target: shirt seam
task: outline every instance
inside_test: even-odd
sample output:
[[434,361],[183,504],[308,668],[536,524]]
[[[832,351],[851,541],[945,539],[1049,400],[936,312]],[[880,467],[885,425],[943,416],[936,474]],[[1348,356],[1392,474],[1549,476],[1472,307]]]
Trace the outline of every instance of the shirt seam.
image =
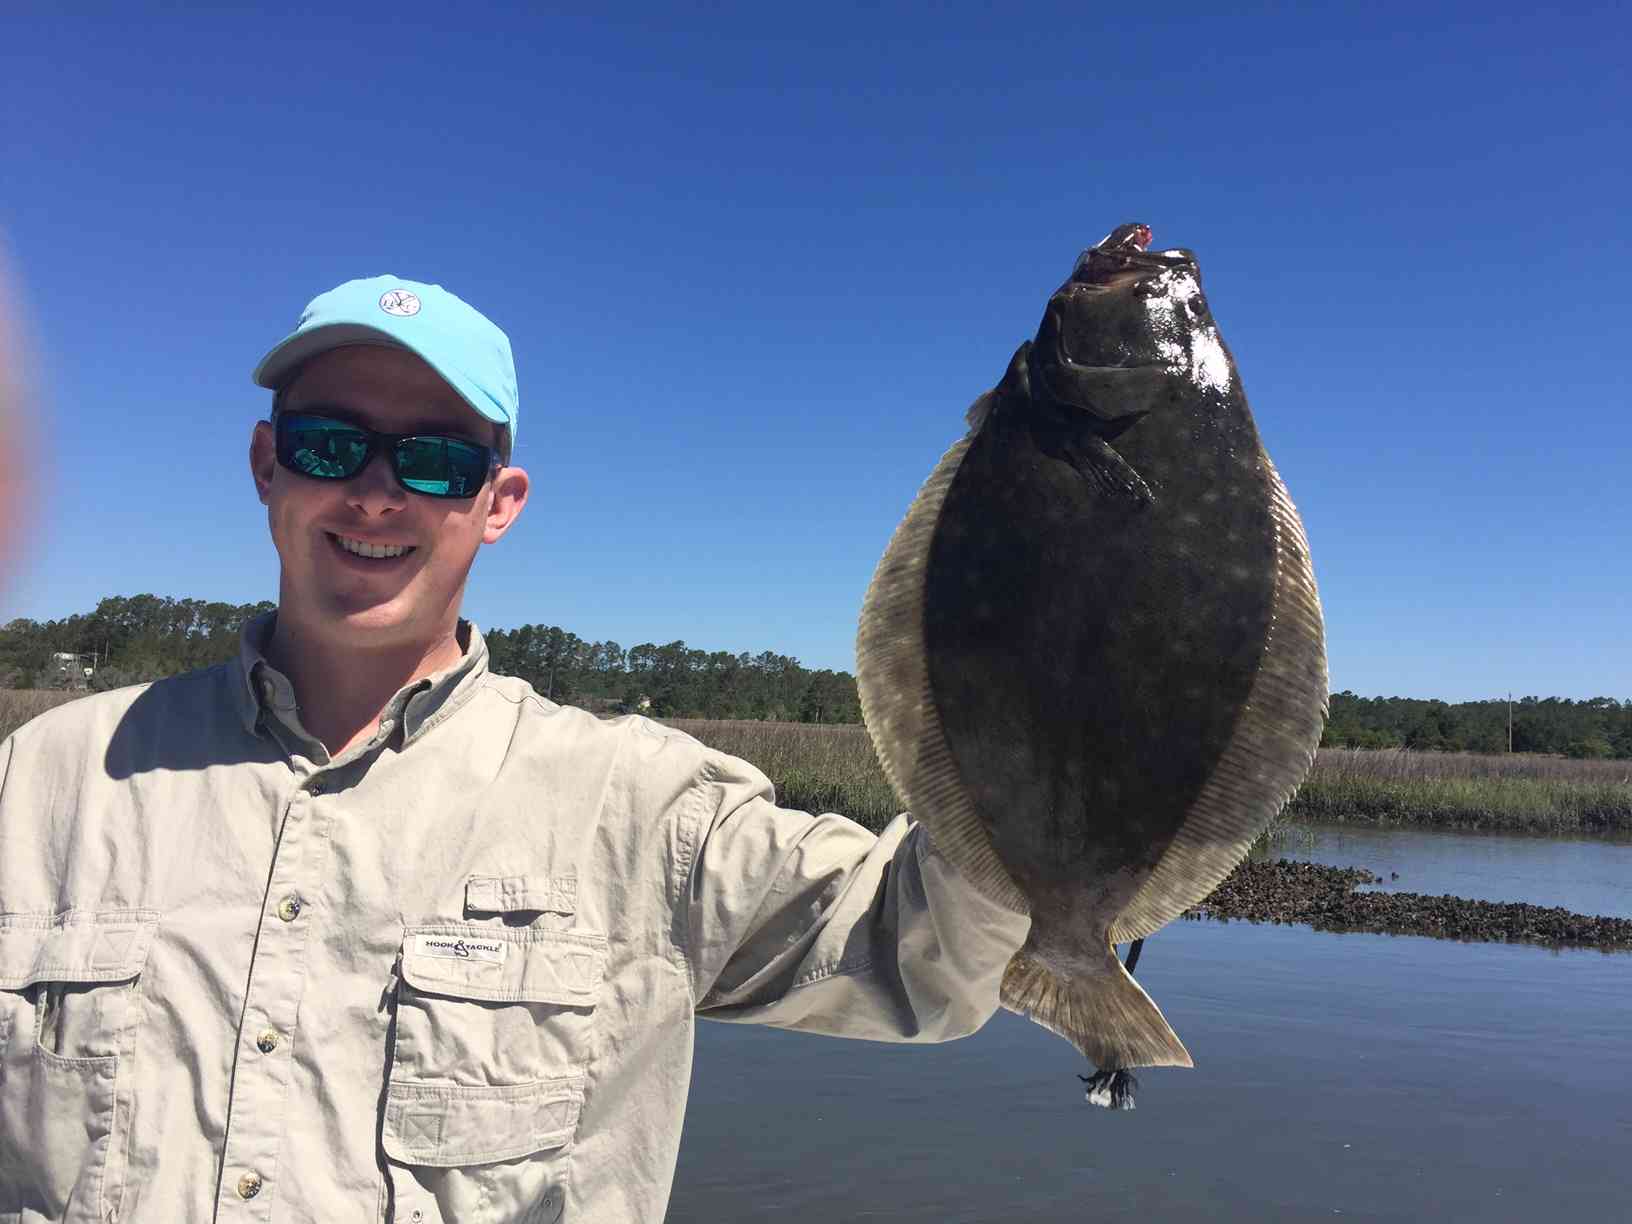
[[545,713],[550,712],[544,707],[554,705],[557,709],[561,707],[539,695],[529,685],[526,692],[517,697],[513,697],[504,691],[504,687],[496,682],[506,679],[518,679],[514,677],[508,677],[501,673],[486,670],[476,684],[472,686],[473,690],[487,691],[515,706],[532,703]]
[[[713,780],[710,774],[713,762],[705,760],[700,771],[684,798],[682,811],[676,830],[675,894],[671,899],[671,910],[680,920],[669,924],[669,939],[677,958],[676,967],[685,979],[690,1009],[695,1014],[699,1004],[694,965],[690,947],[691,917],[690,901],[698,858],[699,827],[706,813],[705,792]],[[678,946],[676,931],[685,937],[685,946]]]
[[[491,673],[484,670],[482,676],[468,686],[462,695],[459,691],[457,685],[439,709],[418,725],[413,738],[417,740],[463,709],[480,692],[487,688],[487,678]],[[406,721],[408,702],[404,702],[403,717]]]
[[806,976],[796,978],[789,987],[789,991],[837,977],[850,976],[872,969],[876,959],[869,953],[850,960],[843,960],[833,965],[820,967]]
[[[116,1175],[115,1200],[111,1205],[111,1215],[115,1220],[122,1209],[129,1181],[136,1141],[134,1092],[137,1081],[135,1062],[142,1026],[146,1019],[145,956],[143,970],[132,983],[127,1001],[129,1011],[128,1028],[120,1047],[120,1058],[115,1070],[114,1111],[110,1125],[116,1134],[110,1139],[108,1159],[104,1163],[98,1195],[98,1212],[110,1213],[108,1189],[110,1166]],[[123,1102],[120,1096],[121,1080],[124,1091]],[[118,1165],[112,1164],[117,1156]],[[123,1135],[117,1134],[122,1127]]]

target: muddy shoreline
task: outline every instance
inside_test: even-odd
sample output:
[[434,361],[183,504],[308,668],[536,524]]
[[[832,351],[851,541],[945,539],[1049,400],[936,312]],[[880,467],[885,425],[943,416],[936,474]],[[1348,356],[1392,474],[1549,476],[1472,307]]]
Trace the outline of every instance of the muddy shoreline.
[[1380,882],[1380,878],[1365,870],[1282,860],[1271,862],[1245,862],[1204,901],[1184,913],[1184,918],[1305,924],[1322,931],[1418,935],[1470,942],[1521,942],[1553,947],[1595,948],[1606,951],[1632,951],[1632,919],[1580,914],[1564,909],[1516,902],[1492,902],[1400,892],[1358,892],[1358,886]]

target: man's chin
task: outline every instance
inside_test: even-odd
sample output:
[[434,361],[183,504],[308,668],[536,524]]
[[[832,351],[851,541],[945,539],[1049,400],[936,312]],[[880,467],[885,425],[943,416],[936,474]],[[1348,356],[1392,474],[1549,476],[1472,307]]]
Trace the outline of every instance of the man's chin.
[[[320,638],[330,646],[370,650],[413,647],[432,650],[456,621],[462,589],[444,593],[428,592],[422,582],[410,580],[401,583],[371,585],[315,581],[306,586],[290,581],[287,571],[281,589],[280,608],[305,628],[307,636]],[[412,577],[424,578],[423,572]]]
[[375,647],[405,643],[424,631],[426,618],[404,599],[369,599],[332,593],[328,598],[312,607],[316,623],[345,642],[361,647]]
[[335,622],[350,632],[373,637],[380,635],[395,637],[412,636],[416,628],[423,629],[428,619],[423,612],[394,601],[367,603],[342,602],[333,609]]

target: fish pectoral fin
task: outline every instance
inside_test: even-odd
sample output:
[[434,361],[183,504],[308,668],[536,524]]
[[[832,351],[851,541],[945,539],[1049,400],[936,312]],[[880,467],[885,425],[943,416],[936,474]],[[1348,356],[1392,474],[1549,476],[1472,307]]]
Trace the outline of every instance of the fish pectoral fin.
[[1154,505],[1156,498],[1149,485],[1140,475],[1110,444],[1106,439],[1095,434],[1067,433],[1062,431],[1049,436],[1040,432],[1037,441],[1043,451],[1069,464],[1094,486],[1109,495],[1129,499],[1141,505]]
[[1156,1005],[1106,946],[1104,962],[1070,978],[1063,976],[1032,954],[1029,945],[1012,957],[1003,977],[999,1002],[1068,1040],[1103,1072],[1146,1066],[1193,1066],[1191,1057]]

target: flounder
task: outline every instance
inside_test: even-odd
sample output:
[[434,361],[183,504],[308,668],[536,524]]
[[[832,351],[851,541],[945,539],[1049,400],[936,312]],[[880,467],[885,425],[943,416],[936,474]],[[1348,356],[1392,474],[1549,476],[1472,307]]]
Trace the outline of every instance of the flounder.
[[[1192,1064],[1188,1052],[1129,970],[1142,940],[1214,890],[1292,795],[1310,768],[1326,714],[1327,682],[1322,615],[1303,524],[1259,438],[1236,370],[1202,295],[1198,265],[1189,250],[1148,251],[1150,228],[1129,223],[1086,252],[1048,303],[1035,339],[1020,345],[1000,383],[968,410],[969,433],[942,457],[893,536],[865,597],[858,640],[858,681],[865,720],[888,778],[940,848],[982,892],[1032,916],[1030,936],[1003,976],[1001,1002],[1070,1040],[1096,1067],[1087,1096],[1097,1104],[1132,1107],[1130,1067]],[[1126,968],[1114,946],[1134,943]]]

